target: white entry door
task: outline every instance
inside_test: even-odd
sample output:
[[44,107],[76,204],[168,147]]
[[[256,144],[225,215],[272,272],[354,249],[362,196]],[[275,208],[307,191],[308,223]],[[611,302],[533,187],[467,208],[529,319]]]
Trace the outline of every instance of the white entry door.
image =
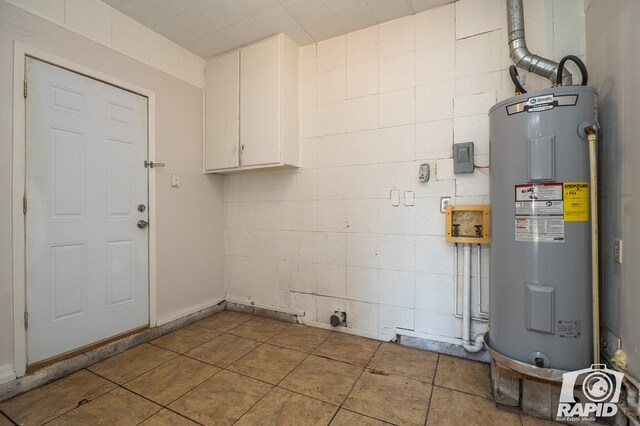
[[26,103],[26,211],[27,351],[28,365],[48,359],[148,324],[148,228],[139,221],[148,219],[148,177],[144,162],[147,158],[147,98],[38,60],[28,58],[26,65],[28,92]]

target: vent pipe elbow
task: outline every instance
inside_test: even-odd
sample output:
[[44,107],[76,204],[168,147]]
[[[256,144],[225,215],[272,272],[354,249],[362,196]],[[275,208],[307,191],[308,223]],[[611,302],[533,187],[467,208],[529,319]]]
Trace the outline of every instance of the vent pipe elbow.
[[[534,54],[530,52],[526,45],[524,21],[523,0],[507,0],[507,14],[509,38],[510,56],[516,67],[546,78],[555,84],[558,70],[558,63]],[[562,80],[563,85],[572,85],[572,74],[564,68]]]

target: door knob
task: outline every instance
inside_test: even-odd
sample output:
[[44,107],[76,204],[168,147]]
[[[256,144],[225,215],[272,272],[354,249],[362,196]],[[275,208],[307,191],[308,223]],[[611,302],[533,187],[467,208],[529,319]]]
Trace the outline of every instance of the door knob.
[[144,163],[144,167],[147,168],[152,168],[165,167],[165,165],[164,163],[156,162],[145,160]]
[[139,220],[137,223],[137,227],[141,229],[142,229],[146,228],[149,224],[147,221],[143,220]]

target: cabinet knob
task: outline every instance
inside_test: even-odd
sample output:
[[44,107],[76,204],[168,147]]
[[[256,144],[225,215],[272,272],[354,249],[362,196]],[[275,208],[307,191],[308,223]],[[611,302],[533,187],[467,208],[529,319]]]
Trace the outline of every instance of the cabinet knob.
[[244,144],[241,144],[241,153],[244,153],[245,149],[245,148]]

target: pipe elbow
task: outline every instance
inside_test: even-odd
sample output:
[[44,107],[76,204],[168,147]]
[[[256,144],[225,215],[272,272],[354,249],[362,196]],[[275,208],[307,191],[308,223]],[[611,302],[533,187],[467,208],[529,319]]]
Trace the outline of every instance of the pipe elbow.
[[[567,86],[573,84],[572,74],[565,68],[563,69],[562,82],[563,86]],[[556,65],[553,72],[552,76],[549,77],[550,80],[555,83],[557,80],[558,66]]]
[[[531,53],[526,44],[524,23],[523,0],[507,0],[507,13],[510,53],[510,57],[517,67],[532,73],[550,79],[555,85],[558,69],[558,63]],[[572,74],[565,69],[563,73],[563,85],[572,85]]]
[[526,46],[519,46],[515,47],[512,47],[510,51],[510,57],[514,63],[517,67],[522,68],[520,65],[521,63],[526,62],[527,57],[533,56],[529,51]]
[[463,344],[463,348],[468,352],[472,353],[476,353],[480,351],[484,348],[484,336],[485,335],[481,334],[477,336],[476,336],[475,340],[473,343],[469,341],[470,342],[464,342]]

